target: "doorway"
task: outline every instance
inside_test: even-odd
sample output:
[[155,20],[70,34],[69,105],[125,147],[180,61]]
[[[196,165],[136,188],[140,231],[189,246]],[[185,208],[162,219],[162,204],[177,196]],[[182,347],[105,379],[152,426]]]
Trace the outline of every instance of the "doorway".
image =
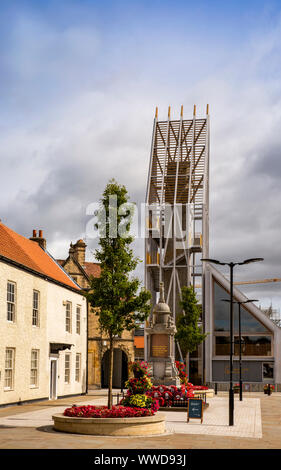
[[50,390],[49,399],[52,400],[56,400],[57,398],[57,359],[55,358],[51,358],[50,361]]
[[[122,350],[118,348],[114,348],[113,357],[113,380],[112,384],[113,388],[124,388],[125,383],[128,379],[128,361],[127,354]],[[108,350],[103,354],[101,373],[101,388],[108,388],[109,382],[109,367],[110,351]]]

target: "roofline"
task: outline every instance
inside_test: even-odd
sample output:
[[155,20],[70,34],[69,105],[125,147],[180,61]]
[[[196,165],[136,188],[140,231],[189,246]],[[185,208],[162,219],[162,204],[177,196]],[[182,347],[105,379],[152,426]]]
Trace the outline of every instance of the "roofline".
[[44,250],[46,254],[50,257],[63,272],[69,279],[72,282],[77,285],[77,286],[80,290],[80,286],[77,283],[77,282],[73,280],[73,279],[69,274],[68,272],[64,270],[63,266],[61,266],[53,256],[46,250]]
[[14,266],[22,270],[37,276],[45,280],[53,283],[60,286],[79,294],[82,295],[82,290],[79,286],[75,288],[56,280],[53,278],[45,274],[39,272],[20,263],[16,261],[6,257],[0,254],[0,261],[2,261],[7,264]]

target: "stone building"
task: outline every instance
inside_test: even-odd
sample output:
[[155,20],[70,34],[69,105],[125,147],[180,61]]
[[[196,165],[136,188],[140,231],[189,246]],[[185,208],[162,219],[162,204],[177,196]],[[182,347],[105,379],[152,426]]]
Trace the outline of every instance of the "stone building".
[[87,319],[87,303],[81,289],[52,257],[46,249],[46,241],[41,230],[38,237],[34,229],[32,239],[27,239],[0,223],[0,393],[0,405],[4,405],[42,399],[54,399],[65,396],[85,394],[87,388],[86,373],[87,343],[86,329]]
[[[109,353],[109,342],[107,338],[100,333],[97,316],[92,309],[88,306],[88,388],[108,388]],[[80,239],[74,245],[70,243],[69,254],[65,260],[57,260],[81,288],[86,291],[89,289],[91,276],[98,277],[100,274],[100,267],[98,263],[85,261],[86,251],[86,245],[84,241]],[[115,338],[113,374],[113,388],[121,388],[128,377],[128,363],[134,360],[134,336],[133,332],[125,331],[120,338]]]

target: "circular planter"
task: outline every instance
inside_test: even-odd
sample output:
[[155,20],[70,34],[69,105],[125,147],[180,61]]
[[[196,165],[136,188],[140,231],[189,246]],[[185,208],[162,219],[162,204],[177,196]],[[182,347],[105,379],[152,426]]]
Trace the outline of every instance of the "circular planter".
[[52,416],[54,423],[54,429],[58,431],[81,434],[96,435],[119,436],[140,436],[162,434],[165,432],[165,420],[166,418],[164,413],[157,413],[156,415],[144,417],[124,418],[89,418],[69,417],[62,414],[57,414]]

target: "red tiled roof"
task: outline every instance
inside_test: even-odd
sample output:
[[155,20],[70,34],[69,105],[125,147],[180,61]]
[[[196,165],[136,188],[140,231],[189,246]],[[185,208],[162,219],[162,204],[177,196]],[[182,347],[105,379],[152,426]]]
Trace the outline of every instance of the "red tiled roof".
[[0,222],[0,255],[5,257],[37,272],[45,275],[57,281],[77,290],[81,290],[77,286],[64,271],[47,252],[46,252],[34,241],[32,241],[18,234]]
[[88,276],[99,277],[100,275],[101,269],[99,264],[98,263],[90,262],[84,262],[83,265],[83,267],[85,271]]

